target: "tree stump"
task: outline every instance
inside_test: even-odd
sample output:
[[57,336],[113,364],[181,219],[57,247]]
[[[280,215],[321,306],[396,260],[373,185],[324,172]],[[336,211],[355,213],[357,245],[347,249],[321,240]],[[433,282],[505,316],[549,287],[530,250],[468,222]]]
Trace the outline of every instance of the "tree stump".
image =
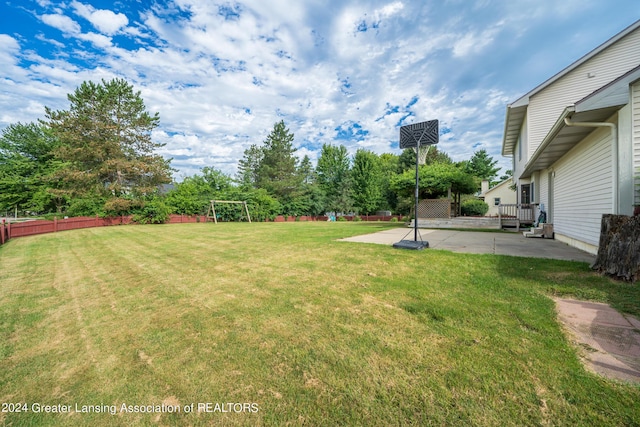
[[599,272],[617,277],[618,278],[635,282],[640,276],[640,216],[632,216],[606,214],[602,216],[601,229],[598,252],[596,259],[591,268]]

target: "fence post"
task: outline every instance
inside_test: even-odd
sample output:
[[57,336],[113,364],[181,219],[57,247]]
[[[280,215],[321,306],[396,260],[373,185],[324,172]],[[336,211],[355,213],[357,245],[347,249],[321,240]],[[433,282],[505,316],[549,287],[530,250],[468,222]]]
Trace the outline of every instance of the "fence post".
[[5,221],[3,218],[2,223],[0,230],[0,244],[2,244],[2,246],[5,242]]
[[55,232],[59,231],[57,229],[57,217],[54,217],[54,232]]
[[10,240],[11,238],[11,223],[10,220],[7,224],[7,233],[6,240]]

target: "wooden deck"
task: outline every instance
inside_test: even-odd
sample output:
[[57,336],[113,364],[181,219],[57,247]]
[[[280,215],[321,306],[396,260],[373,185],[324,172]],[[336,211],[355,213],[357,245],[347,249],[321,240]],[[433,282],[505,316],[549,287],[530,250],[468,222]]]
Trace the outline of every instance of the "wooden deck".
[[519,230],[521,226],[532,226],[535,222],[536,206],[532,204],[501,204],[499,207],[499,218],[500,228],[510,227],[514,227]]

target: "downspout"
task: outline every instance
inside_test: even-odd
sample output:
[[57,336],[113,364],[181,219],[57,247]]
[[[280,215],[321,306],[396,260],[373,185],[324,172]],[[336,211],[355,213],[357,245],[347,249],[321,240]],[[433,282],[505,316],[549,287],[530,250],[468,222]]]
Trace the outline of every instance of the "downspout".
[[572,122],[569,118],[565,118],[564,121],[567,126],[596,128],[601,127],[608,127],[611,129],[612,145],[612,191],[613,195],[612,208],[612,214],[619,214],[618,203],[618,163],[619,165],[618,156],[618,130],[615,124],[607,122]]

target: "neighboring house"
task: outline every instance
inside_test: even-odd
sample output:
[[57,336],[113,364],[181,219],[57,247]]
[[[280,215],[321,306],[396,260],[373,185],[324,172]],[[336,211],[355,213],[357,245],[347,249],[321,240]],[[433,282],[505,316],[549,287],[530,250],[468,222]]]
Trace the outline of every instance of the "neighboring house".
[[597,253],[602,215],[611,213],[629,215],[633,214],[633,206],[640,204],[640,200],[634,188],[634,173],[640,165],[640,20],[506,107],[502,154],[513,158],[513,176],[518,188],[518,203],[532,203],[539,209],[544,205],[548,220],[552,224],[557,239],[592,253]]
[[485,216],[490,216],[495,217],[499,215],[499,204],[516,204],[517,202],[516,192],[511,187],[513,180],[509,178],[490,188],[489,187],[489,181],[485,180],[482,181],[482,189],[479,197],[485,201],[488,205],[489,209]]

